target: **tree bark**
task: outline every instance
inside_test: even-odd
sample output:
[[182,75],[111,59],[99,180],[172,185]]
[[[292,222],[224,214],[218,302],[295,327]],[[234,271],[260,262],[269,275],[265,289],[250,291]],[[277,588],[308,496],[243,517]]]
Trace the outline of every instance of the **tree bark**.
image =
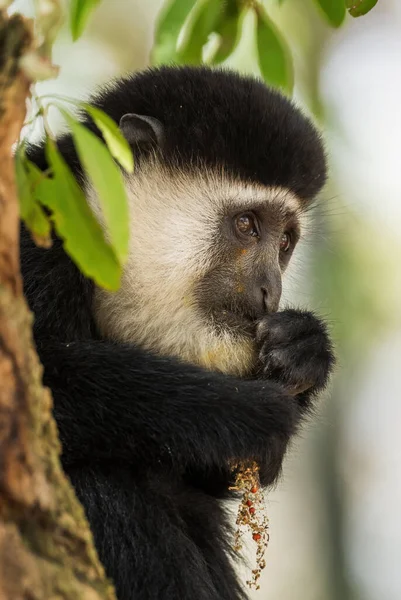
[[32,22],[19,15],[9,17],[0,8],[0,600],[85,600],[116,599],[112,587],[107,580],[94,548],[92,536],[83,511],[70,484],[66,479],[59,462],[60,448],[56,426],[51,414],[52,402],[50,391],[42,386],[42,369],[34,349],[31,331],[32,318],[23,297],[19,261],[19,215],[12,148],[20,133],[26,115],[26,101],[29,96],[30,82],[19,68],[19,61],[22,55],[33,47]]

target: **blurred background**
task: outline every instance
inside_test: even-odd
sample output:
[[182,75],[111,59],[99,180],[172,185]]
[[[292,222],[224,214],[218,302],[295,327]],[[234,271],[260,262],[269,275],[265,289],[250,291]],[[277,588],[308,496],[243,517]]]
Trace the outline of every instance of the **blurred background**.
[[[319,7],[319,0],[264,0],[265,10],[288,44],[294,61],[294,99],[315,118],[324,133],[330,162],[331,179],[314,212],[310,230],[287,279],[283,302],[315,308],[332,325],[339,361],[332,388],[288,456],[282,482],[267,497],[271,536],[261,590],[250,595],[261,600],[401,600],[401,395],[398,377],[401,366],[401,201],[401,1],[380,0],[372,12],[356,20],[347,16],[339,28],[331,27]],[[82,99],[112,77],[149,66],[156,24],[165,2],[161,0],[103,0],[94,13],[83,36],[73,45],[67,25],[55,45],[54,62],[62,67],[59,79],[37,85],[38,94],[58,93]],[[260,77],[261,73],[255,50],[255,16],[250,10],[242,20],[239,42],[223,64]],[[12,7],[29,15],[33,10],[33,1],[19,0]],[[58,115],[49,113],[53,128],[59,127]],[[31,136],[41,135],[39,123]]]

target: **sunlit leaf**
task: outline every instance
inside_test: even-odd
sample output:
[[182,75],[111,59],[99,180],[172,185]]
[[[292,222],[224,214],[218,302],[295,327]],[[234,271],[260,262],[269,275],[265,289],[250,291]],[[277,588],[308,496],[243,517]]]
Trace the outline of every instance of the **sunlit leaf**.
[[219,63],[224,61],[234,50],[239,41],[240,25],[240,16],[241,14],[239,6],[235,0],[228,0],[225,4],[225,9],[215,29],[220,37],[220,44],[218,49],[213,58],[213,63]]
[[[51,234],[51,225],[47,216],[40,204],[36,200],[34,194],[34,188],[35,184],[39,183],[39,179],[34,179],[31,175],[28,169],[28,162],[26,158],[24,150],[20,149],[15,156],[16,175],[20,207],[20,216],[31,233],[33,238],[38,245],[48,248],[51,244],[50,232]],[[45,176],[39,171],[41,178]]]
[[54,224],[57,233],[64,241],[64,248],[85,275],[94,279],[97,284],[110,290],[116,290],[120,286],[121,268],[113,248],[105,241],[102,229],[93,214],[87,202],[84,194],[53,141],[48,139],[46,143],[46,156],[53,173],[53,179],[43,179],[36,188],[37,199],[51,210]]
[[223,10],[224,0],[198,0],[194,13],[193,18],[189,24],[189,30],[186,36],[185,42],[181,46],[178,51],[178,62],[186,64],[202,64],[202,51],[204,46],[208,40],[209,35],[214,31]]
[[319,5],[326,17],[329,23],[334,27],[339,27],[343,23],[346,13],[345,5],[344,0],[316,0],[317,4]]
[[346,6],[351,16],[356,17],[362,16],[366,14],[376,6],[378,0],[346,0]]
[[220,45],[217,51],[214,56],[213,61],[215,63],[220,63],[224,61],[234,50],[238,41],[239,25],[239,17],[235,17],[231,19],[222,23],[220,27],[218,32],[221,38]]
[[90,115],[94,122],[101,132],[108,147],[111,154],[127,172],[133,172],[133,157],[131,149],[127,141],[121,132],[117,124],[105,113],[100,109],[82,102],[81,107]]
[[79,158],[98,196],[110,241],[120,262],[123,263],[127,257],[129,236],[129,220],[127,199],[121,171],[115,163],[106,147],[96,135],[77,121],[66,111],[61,111],[71,130],[75,147]]
[[175,60],[177,56],[177,42],[180,31],[196,0],[170,0],[167,4],[162,12],[157,24],[155,35],[154,47],[152,53],[152,64],[158,64],[167,63]]
[[92,12],[100,2],[102,0],[70,0],[70,27],[72,35],[73,40],[75,41],[81,36],[86,25]]
[[293,73],[292,58],[288,46],[276,27],[263,9],[259,7],[257,13],[257,43],[259,66],[263,77],[266,82],[274,86],[281,88],[288,93],[291,93],[293,88]]

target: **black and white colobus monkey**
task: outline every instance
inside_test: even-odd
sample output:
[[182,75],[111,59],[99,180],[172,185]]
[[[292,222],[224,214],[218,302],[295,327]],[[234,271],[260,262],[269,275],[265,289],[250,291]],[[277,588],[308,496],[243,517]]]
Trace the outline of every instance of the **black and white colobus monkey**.
[[[326,180],[326,166],[321,140],[311,123],[287,100],[256,80],[206,68],[160,68],[122,79],[92,100],[116,121],[132,146],[136,164],[134,175],[124,175],[129,197],[131,231],[129,256],[120,291],[111,294],[99,289],[81,275],[56,237],[50,251],[35,247],[22,227],[21,252],[25,292],[35,316],[34,335],[44,369],[44,383],[51,388],[63,449],[63,463],[89,518],[99,554],[121,600],[239,600],[246,596],[234,573],[229,554],[232,541],[221,499],[229,496],[230,466],[235,459],[258,461],[263,485],[272,484],[278,476],[288,443],[310,408],[313,397],[325,386],[334,359],[325,325],[309,312],[294,310],[278,311],[281,292],[281,279],[302,230],[303,214]],[[95,193],[83,176],[69,134],[59,139],[60,150],[80,180],[92,208],[100,214]],[[32,147],[29,156],[42,169],[46,168],[43,147]],[[90,121],[86,126],[99,133]]]

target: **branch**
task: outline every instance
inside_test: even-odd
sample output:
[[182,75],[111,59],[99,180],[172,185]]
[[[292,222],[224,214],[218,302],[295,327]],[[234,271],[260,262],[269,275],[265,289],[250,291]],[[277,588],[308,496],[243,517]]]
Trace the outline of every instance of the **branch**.
[[32,319],[23,296],[19,262],[19,214],[12,146],[18,139],[26,114],[26,102],[29,96],[31,83],[20,67],[22,57],[34,49],[33,22],[19,15],[9,16],[0,8],[0,599],[5,600],[20,600],[28,598],[44,600],[54,597],[70,600],[114,600],[115,596],[94,548],[92,536],[83,511],[70,484],[66,479],[59,462],[60,448],[56,426],[51,414],[52,402],[50,392],[41,385],[42,369],[33,346],[31,327]]

